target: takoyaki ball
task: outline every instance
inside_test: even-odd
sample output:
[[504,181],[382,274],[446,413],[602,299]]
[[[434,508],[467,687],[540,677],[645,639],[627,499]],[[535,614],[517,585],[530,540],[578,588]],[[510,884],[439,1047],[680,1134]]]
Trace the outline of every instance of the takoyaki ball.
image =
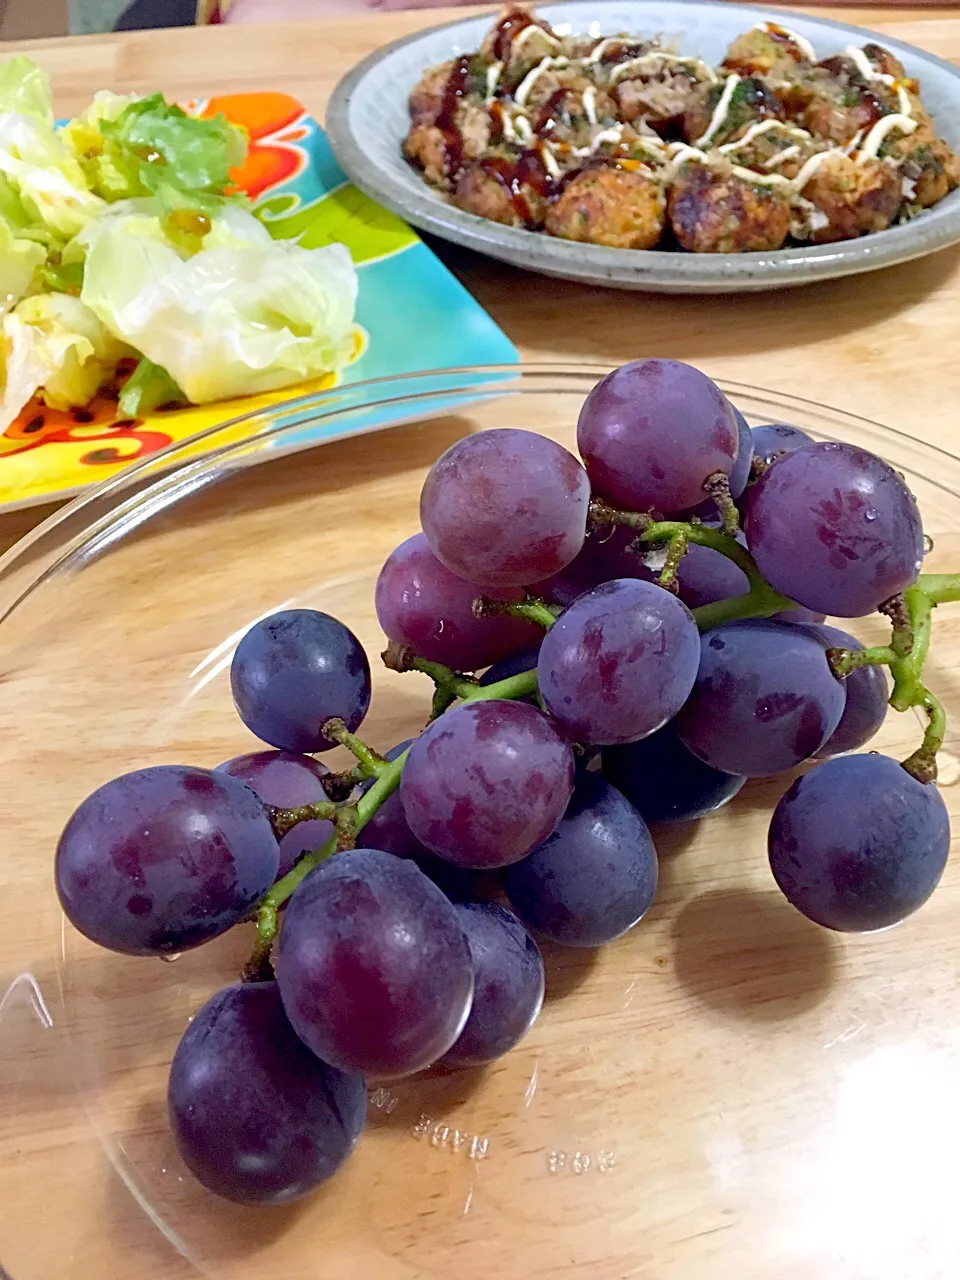
[[[737,137],[752,124],[767,118],[783,119],[785,115],[782,102],[774,91],[757,79],[749,77],[739,80],[730,97],[726,113],[721,123],[710,135],[709,145],[716,147]],[[696,92],[683,120],[683,133],[685,140],[696,146],[710,128],[715,110],[724,92],[725,81],[717,84],[701,86]]]
[[525,67],[533,67],[547,56],[559,56],[562,52],[561,41],[546,22],[521,9],[507,10],[495,25],[485,35],[480,48],[481,57],[489,63],[502,62],[506,72],[515,72]]
[[629,122],[644,120],[656,129],[665,130],[681,127],[686,114],[695,107],[700,95],[700,83],[685,73],[677,72],[654,78],[624,78],[613,90],[622,118]]
[[923,208],[931,207],[960,185],[960,159],[949,146],[931,132],[920,128],[912,135],[902,137],[891,146],[889,154],[899,160],[898,169],[903,197],[906,203]]
[[551,235],[569,240],[623,249],[651,249],[660,241],[665,223],[665,202],[662,184],[633,160],[611,164],[597,164],[574,176],[547,213],[546,228]]
[[478,216],[504,225],[516,227],[541,227],[547,210],[543,193],[530,183],[522,180],[522,169],[516,156],[499,155],[468,163],[458,177],[452,202],[459,207]]
[[457,111],[456,124],[461,136],[464,159],[475,159],[486,153],[493,140],[494,126],[490,113],[483,104],[467,103]]
[[778,39],[769,31],[756,28],[737,37],[730,46],[722,64],[723,68],[748,76],[761,76],[776,81],[792,82],[796,80],[798,67],[804,61],[802,51],[789,41],[782,38]]
[[[616,104],[604,91],[598,90],[581,76],[577,83],[562,83],[534,109],[527,109],[534,133],[548,141],[568,143],[572,146],[589,145],[593,128],[611,126],[617,119]],[[591,105],[588,112],[584,97],[585,92]]]
[[452,59],[441,65],[428,69],[414,87],[410,94],[409,107],[411,119],[414,123],[432,123],[441,111],[450,76],[456,65],[456,60]]
[[880,74],[891,76],[895,81],[907,81],[906,72],[901,62],[890,52],[878,44],[872,42],[863,46],[862,52],[875,70]]
[[823,243],[852,239],[888,228],[895,218],[902,202],[900,177],[890,165],[876,159],[855,162],[852,158],[836,153],[825,160],[805,185],[801,194],[815,205],[829,221],[829,225],[813,231],[810,237],[814,242]]
[[777,187],[741,178],[732,172],[732,166],[722,161],[708,165],[692,162],[683,165],[674,179],[668,198],[668,216],[674,235],[682,248],[695,253],[728,253],[775,250],[782,246],[789,233],[791,212],[788,200]]
[[444,131],[432,124],[424,123],[413,123],[401,146],[404,156],[410,164],[421,171],[425,180],[431,185],[444,190],[450,190],[452,173],[459,167],[460,155],[451,155],[449,140]]

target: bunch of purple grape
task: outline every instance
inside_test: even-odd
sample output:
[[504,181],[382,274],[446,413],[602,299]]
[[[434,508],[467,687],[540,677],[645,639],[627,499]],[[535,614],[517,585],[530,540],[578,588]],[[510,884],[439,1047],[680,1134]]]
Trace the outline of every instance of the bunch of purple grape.
[[[271,748],[207,769],[166,765],[126,774],[98,789],[71,817],[56,851],[56,885],[68,919],[93,942],[130,955],[165,955],[196,946],[256,914],[259,964],[201,1008],[183,1037],[170,1070],[169,1114],[183,1159],[207,1188],[243,1203],[280,1203],[303,1195],[331,1175],[352,1150],[365,1120],[366,1081],[491,1062],[519,1042],[539,1013],[545,968],[534,935],[571,947],[599,947],[633,928],[649,908],[657,888],[657,855],[648,824],[702,819],[755,779],[818,761],[787,788],[770,821],[769,860],[779,889],[809,919],[835,930],[869,931],[897,923],[925,902],[941,876],[950,843],[946,808],[931,778],[942,723],[914,660],[911,687],[931,719],[931,740],[905,764],[879,754],[850,754],[876,734],[888,706],[887,662],[898,685],[911,661],[911,592],[923,592],[920,513],[901,476],[872,454],[779,425],[753,429],[707,377],[680,362],[651,360],[626,365],[601,381],[584,403],[576,432],[583,463],[554,441],[526,430],[491,430],[461,439],[432,466],[421,495],[422,530],[391,553],[376,584],[376,607],[394,668],[422,670],[436,681],[433,718],[419,736],[380,756],[355,736],[371,701],[370,665],[356,637],[339,621],[313,610],[289,610],[259,621],[240,641],[230,673],[235,704],[245,725]],[[895,623],[890,648],[869,652],[824,616],[860,617],[881,607]],[[355,753],[356,768],[336,775],[313,757],[341,742]],[[502,901],[476,900],[476,876],[493,872]]]

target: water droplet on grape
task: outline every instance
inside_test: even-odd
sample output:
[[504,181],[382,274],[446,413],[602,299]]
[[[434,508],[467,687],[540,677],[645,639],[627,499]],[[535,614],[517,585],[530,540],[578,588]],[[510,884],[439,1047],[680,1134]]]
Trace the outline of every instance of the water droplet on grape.
[[878,513],[875,508],[869,508],[864,512],[864,517],[867,522],[872,522],[877,519]]
[[181,953],[171,953],[169,954],[161,954],[159,958],[165,963],[172,964],[181,958]]

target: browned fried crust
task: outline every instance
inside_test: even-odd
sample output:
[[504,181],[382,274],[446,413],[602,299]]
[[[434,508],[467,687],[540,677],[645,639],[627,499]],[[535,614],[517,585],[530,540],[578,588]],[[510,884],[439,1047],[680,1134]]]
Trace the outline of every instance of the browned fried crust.
[[790,210],[788,201],[773,188],[752,184],[728,172],[718,171],[703,164],[691,163],[681,169],[668,195],[668,217],[676,239],[683,248],[696,253],[725,253],[774,250],[783,246],[789,232]]
[[587,170],[573,178],[547,213],[546,228],[549,233],[560,238],[618,248],[647,249],[654,247],[661,238],[665,221],[665,201],[661,184],[641,172],[613,166],[605,166]]
[[890,166],[878,160],[869,160],[859,164],[844,155],[829,156],[804,187],[803,196],[813,202],[829,220],[830,225],[814,232],[810,239],[820,243],[850,239],[888,228],[895,218],[902,201],[900,176]]

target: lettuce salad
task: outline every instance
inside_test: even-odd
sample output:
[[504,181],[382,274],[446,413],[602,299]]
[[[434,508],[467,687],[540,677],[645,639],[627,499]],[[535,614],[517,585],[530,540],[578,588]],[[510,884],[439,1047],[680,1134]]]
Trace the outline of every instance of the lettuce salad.
[[145,97],[98,93],[87,111],[61,128],[55,126],[49,82],[44,72],[24,57],[0,65],[0,431],[6,428],[35,394],[54,409],[84,407],[100,388],[116,381],[118,362],[136,359],[136,369],[119,394],[122,414],[135,417],[171,400],[200,403],[278,389],[341,368],[351,356],[357,277],[348,249],[338,244],[311,250],[271,238],[242,195],[227,193],[230,171],[245,157],[246,135],[224,118],[194,119],[156,94]]

